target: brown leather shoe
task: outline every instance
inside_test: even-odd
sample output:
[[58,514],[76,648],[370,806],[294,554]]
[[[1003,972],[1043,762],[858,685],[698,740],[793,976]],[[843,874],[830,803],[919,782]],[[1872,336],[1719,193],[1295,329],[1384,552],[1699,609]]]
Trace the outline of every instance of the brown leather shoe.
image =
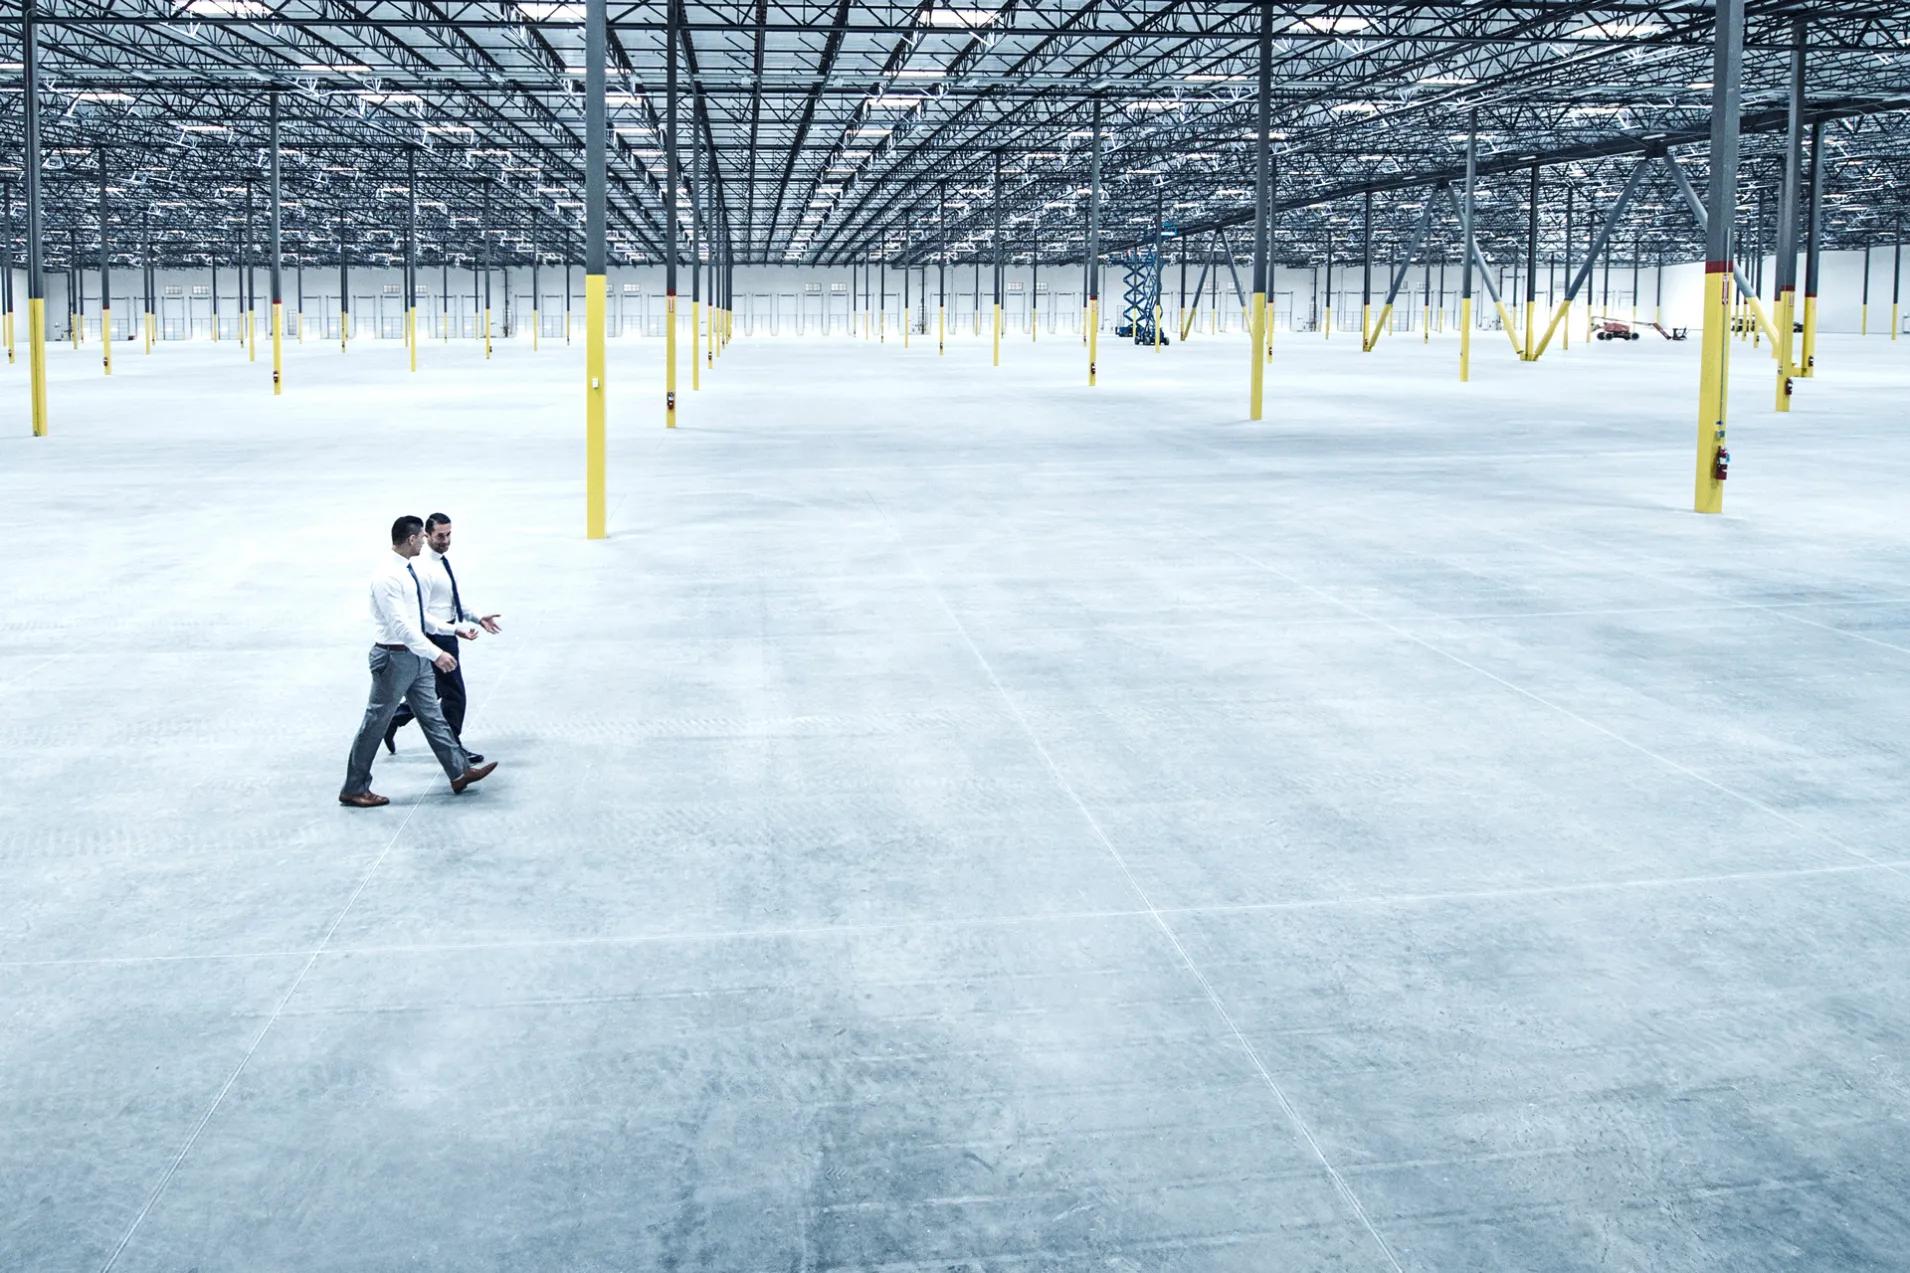
[[454,793],[461,793],[469,786],[483,779],[497,768],[497,762],[493,761],[474,768],[470,768],[450,782]]
[[338,799],[341,805],[360,808],[374,808],[384,806],[390,803],[389,799],[380,795],[368,791],[351,795],[341,794]]

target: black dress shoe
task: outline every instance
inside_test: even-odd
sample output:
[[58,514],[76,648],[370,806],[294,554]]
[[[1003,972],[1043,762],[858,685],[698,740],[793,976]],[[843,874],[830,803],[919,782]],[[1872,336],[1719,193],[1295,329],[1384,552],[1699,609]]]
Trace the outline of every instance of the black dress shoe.
[[467,752],[467,757],[470,765],[474,767],[483,764],[485,759],[483,755],[475,752]]
[[388,730],[384,736],[383,742],[389,754],[395,755],[395,730]]

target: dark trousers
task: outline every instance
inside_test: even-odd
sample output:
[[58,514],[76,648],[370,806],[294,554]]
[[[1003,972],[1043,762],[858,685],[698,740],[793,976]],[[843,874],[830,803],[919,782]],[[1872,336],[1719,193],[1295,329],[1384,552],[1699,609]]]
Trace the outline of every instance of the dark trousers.
[[[459,660],[459,666],[449,674],[433,669],[438,699],[443,715],[453,734],[461,739],[467,704],[459,639],[454,635],[428,634],[432,643]],[[401,706],[390,722],[388,733],[392,733],[414,719],[410,705]]]

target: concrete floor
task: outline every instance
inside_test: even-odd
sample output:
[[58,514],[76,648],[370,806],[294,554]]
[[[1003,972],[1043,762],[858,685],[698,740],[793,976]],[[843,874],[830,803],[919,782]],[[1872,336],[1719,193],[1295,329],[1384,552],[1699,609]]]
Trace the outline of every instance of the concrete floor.
[[[999,372],[971,336],[949,351],[761,341],[736,346],[666,436],[654,344],[613,350],[612,539],[582,540],[580,350],[428,348],[415,379],[395,346],[294,348],[284,399],[228,345],[123,353],[110,383],[87,351],[54,350],[53,437],[26,439],[18,365],[0,483],[0,1269],[29,1271],[504,1270],[1903,1270],[1910,1247],[1910,739],[1910,582],[1905,573],[1910,343],[1830,338],[1792,416],[1771,414],[1769,361],[1741,346],[1728,516],[1689,514],[1696,345],[1597,346],[1526,367],[1484,336],[1473,385],[1453,382],[1454,345],[1281,338],[1264,425],[1243,422],[1245,351],[1210,340],[1156,354],[1110,343],[1093,392],[1073,340],[1011,341]],[[333,802],[365,690],[364,580],[397,513],[451,512],[466,592],[507,626],[468,651],[472,745],[503,762],[489,783],[453,799],[414,731],[375,777],[391,808],[348,812]]]

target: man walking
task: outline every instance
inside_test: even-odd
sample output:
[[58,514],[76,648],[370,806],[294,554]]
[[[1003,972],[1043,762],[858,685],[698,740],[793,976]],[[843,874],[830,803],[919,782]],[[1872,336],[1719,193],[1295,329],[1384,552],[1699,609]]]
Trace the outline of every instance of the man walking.
[[[463,625],[476,624],[493,635],[501,631],[497,614],[477,615],[466,606],[456,576],[447,555],[452,541],[452,525],[447,513],[433,513],[424,521],[425,548],[413,565],[423,585],[426,638],[460,663],[451,672],[436,671],[436,690],[444,718],[462,745],[467,698],[461,663],[460,636],[474,640],[477,629]],[[415,718],[409,707],[401,707],[392,719],[383,736],[387,750],[395,753],[395,732]],[[485,758],[479,753],[467,752],[471,764],[482,764]]]
[[401,700],[411,709],[457,794],[496,769],[496,762],[474,767],[445,720],[437,699],[433,670],[455,672],[456,658],[432,644],[426,637],[424,590],[413,564],[424,543],[423,523],[414,516],[402,516],[392,524],[392,553],[372,577],[370,595],[374,644],[369,656],[372,684],[368,704],[350,753],[347,776],[338,802],[351,807],[372,808],[389,804],[389,799],[370,791],[371,770],[378,743]]

